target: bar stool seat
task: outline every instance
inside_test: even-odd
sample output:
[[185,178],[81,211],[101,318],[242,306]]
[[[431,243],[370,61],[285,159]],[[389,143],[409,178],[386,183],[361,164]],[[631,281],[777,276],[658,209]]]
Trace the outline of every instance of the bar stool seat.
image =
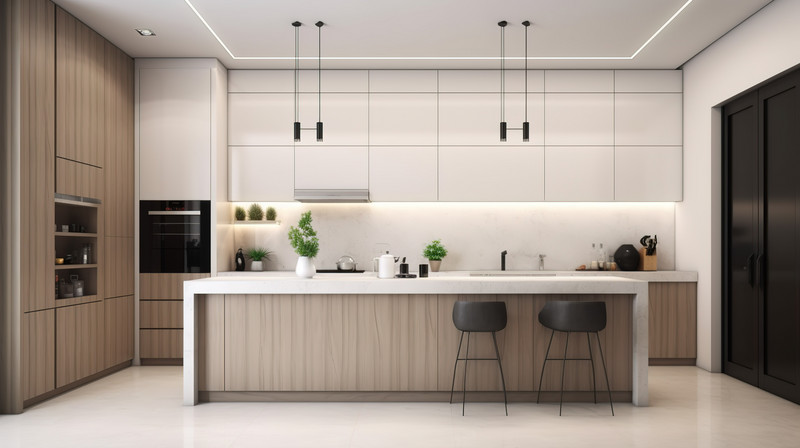
[[[606,327],[607,319],[605,302],[551,301],[547,302],[538,316],[538,320],[543,326],[552,330],[550,339],[543,364],[537,396],[537,404],[540,397],[542,383],[546,362],[552,360],[562,360],[562,366],[559,415],[561,415],[563,406],[564,372],[567,360],[580,361],[590,361],[592,369],[592,381],[594,397],[594,402],[597,403],[596,382],[594,363],[591,344],[590,333],[595,334],[606,380],[609,401],[611,408],[612,416],[614,415],[613,404],[611,397],[609,381],[606,366],[598,333]],[[586,333],[589,350],[589,358],[566,358],[569,339],[569,335],[574,332]],[[555,331],[567,333],[563,358],[550,358],[549,354]]]
[[[462,417],[464,414],[466,394],[467,361],[472,360],[496,360],[499,367],[504,397],[505,412],[508,416],[507,403],[507,395],[501,361],[496,339],[496,332],[504,329],[507,324],[507,311],[505,302],[476,302],[458,301],[454,304],[452,316],[455,327],[461,331],[461,335],[454,367],[453,378],[451,388],[450,403],[452,404],[456,372],[458,361],[464,361],[464,370],[462,390]],[[491,332],[496,358],[469,358],[469,352],[470,334]],[[463,358],[459,357],[465,332],[467,336],[467,341],[465,354]]]

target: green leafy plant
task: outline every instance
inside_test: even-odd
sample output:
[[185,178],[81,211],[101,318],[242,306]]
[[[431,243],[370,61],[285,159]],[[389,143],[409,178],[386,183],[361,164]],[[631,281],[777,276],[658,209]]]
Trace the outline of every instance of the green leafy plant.
[[254,203],[249,206],[248,212],[248,216],[249,220],[254,221],[259,221],[263,219],[264,213],[263,209],[258,203]]
[[235,219],[238,221],[244,221],[246,218],[246,212],[244,208],[239,206],[236,206],[235,211]]
[[424,257],[430,260],[442,260],[446,256],[448,252],[446,248],[442,245],[440,240],[434,240],[426,246],[423,252]]
[[318,253],[319,249],[319,243],[316,232],[311,225],[312,220],[310,211],[303,214],[299,220],[297,228],[291,226],[289,230],[288,236],[291,245],[299,256],[305,256],[311,258],[315,257]]
[[270,256],[273,252],[261,247],[256,247],[248,249],[246,256],[254,261],[270,260]]
[[266,220],[271,221],[275,221],[277,216],[277,213],[275,208],[271,206],[267,208],[266,213]]

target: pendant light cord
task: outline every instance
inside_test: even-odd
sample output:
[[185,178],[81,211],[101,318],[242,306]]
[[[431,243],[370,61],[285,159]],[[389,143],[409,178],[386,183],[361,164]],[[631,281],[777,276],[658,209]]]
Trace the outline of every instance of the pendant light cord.
[[299,72],[299,22],[295,22],[293,25],[295,29],[295,48],[294,81],[294,102],[295,122],[299,122],[298,102],[299,98],[298,90]]
[[525,70],[524,75],[525,73],[525,96],[524,101],[525,113],[525,117],[524,121],[528,123],[528,26],[523,23],[525,27]]
[[321,122],[321,29],[323,24],[321,21],[317,23],[318,29],[318,122]]
[[504,109],[505,111],[505,52],[504,35],[505,25],[502,21],[501,30],[501,118],[500,122],[505,122]]

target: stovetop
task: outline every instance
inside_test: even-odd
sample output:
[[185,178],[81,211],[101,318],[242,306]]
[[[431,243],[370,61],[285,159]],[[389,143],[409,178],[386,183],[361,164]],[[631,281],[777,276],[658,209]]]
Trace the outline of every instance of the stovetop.
[[363,273],[366,271],[364,270],[353,270],[349,271],[334,269],[317,269],[316,273],[339,273],[348,274],[359,273]]

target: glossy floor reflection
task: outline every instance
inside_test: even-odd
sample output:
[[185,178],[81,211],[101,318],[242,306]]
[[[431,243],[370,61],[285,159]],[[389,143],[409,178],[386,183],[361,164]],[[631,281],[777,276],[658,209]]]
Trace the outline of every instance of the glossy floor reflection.
[[580,446],[605,447],[797,447],[800,443],[800,407],[721,374],[712,374],[693,367],[650,367],[651,407],[638,408],[622,403],[615,405],[617,416],[612,418],[607,404],[565,404],[564,417],[558,417],[558,404],[509,403],[509,418],[503,415],[502,403],[468,403],[466,417],[461,416],[461,404],[433,403],[214,403],[191,407],[181,407],[181,367],[132,367],[29,409],[20,415],[0,416],[0,444],[3,448],[22,447],[439,447],[557,447]]

